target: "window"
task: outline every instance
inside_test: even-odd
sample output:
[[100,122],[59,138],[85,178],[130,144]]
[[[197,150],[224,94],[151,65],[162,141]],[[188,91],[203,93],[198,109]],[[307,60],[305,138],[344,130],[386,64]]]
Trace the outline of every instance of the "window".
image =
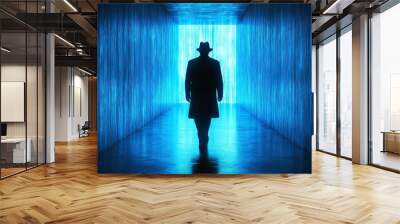
[[318,149],[332,153],[336,153],[336,90],[337,75],[336,70],[336,37],[334,36],[319,46],[318,51],[318,124],[318,134],[317,138],[318,143],[317,147]]
[[370,102],[371,136],[372,143],[371,158],[373,164],[393,169],[400,170],[400,90],[400,65],[399,61],[400,43],[400,31],[398,28],[398,21],[400,21],[400,5],[397,5],[379,14],[375,14],[371,20],[371,64],[372,68],[371,75],[371,97]]
[[346,29],[342,33],[340,37],[340,154],[345,157],[352,158],[352,37],[351,26]]

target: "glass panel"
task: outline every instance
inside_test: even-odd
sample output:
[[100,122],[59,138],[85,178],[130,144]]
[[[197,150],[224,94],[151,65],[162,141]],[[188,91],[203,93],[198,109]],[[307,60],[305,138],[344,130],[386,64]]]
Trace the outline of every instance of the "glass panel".
[[400,5],[397,5],[392,8],[380,14],[375,15],[372,19],[372,56],[372,70],[371,85],[372,91],[371,95],[372,145],[372,163],[393,169],[400,170],[400,112],[399,108],[400,90],[400,66],[398,53],[400,52],[400,31],[398,28],[398,21],[400,21]]
[[313,102],[313,128],[314,132],[312,136],[312,150],[316,150],[316,133],[317,121],[316,117],[317,109],[317,101],[316,103],[317,98],[315,94],[316,94],[317,90],[316,92],[317,77],[316,79],[317,71],[317,65],[316,58],[317,60],[316,53],[316,47],[317,46],[313,45],[312,50],[312,82]]
[[336,38],[332,38],[332,40],[319,46],[318,51],[318,121],[318,149],[326,151],[332,153],[336,153]]
[[[1,56],[0,60],[1,70],[1,107],[2,139],[0,147],[0,178],[8,176],[35,166],[39,163],[44,163],[45,159],[45,78],[44,72],[45,58],[45,35],[34,30],[30,30],[26,25],[5,15],[0,12],[0,24]],[[45,10],[45,0],[38,1],[11,1],[5,2],[1,1],[0,6],[17,13],[43,13]]]
[[[38,55],[38,47],[39,43],[38,33],[34,30],[29,30],[28,28],[27,33],[27,80],[26,84],[27,88],[26,98],[27,124],[27,150],[31,152],[27,163],[27,167],[29,168],[37,166],[38,160],[38,140],[37,136],[38,130],[38,74],[38,64],[39,60]],[[37,13],[39,10],[39,6],[37,0],[32,2],[27,2],[26,12],[31,13]],[[35,23],[38,21],[33,21],[36,17],[30,20]]]
[[347,157],[352,158],[352,34],[351,30],[341,35],[340,40],[340,98],[340,110],[341,132],[341,155]]
[[45,35],[40,33],[38,37],[39,37],[38,54],[39,61],[38,66],[38,75],[37,79],[38,83],[38,144],[38,164],[42,164],[45,163],[45,61],[46,57],[45,50]]
[[36,166],[37,164],[38,153],[37,152],[38,148],[37,137],[38,127],[37,120],[38,110],[37,106],[38,90],[37,86],[38,74],[38,48],[37,50],[38,42],[38,36],[36,32],[27,33],[28,42],[27,73],[27,92],[26,96],[27,112],[27,148],[30,153],[28,153],[29,158],[27,164],[28,168]]
[[3,32],[1,35],[1,42],[2,48],[8,50],[1,50],[1,117],[2,127],[1,152],[1,169],[2,177],[8,176],[24,170],[26,165],[26,161],[30,159],[30,151],[26,152],[26,135],[25,104],[26,82],[26,32],[17,32],[7,33]]

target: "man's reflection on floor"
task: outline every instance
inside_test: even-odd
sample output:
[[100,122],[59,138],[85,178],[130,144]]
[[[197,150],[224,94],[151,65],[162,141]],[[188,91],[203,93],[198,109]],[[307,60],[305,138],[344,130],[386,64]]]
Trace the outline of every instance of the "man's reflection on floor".
[[200,153],[198,157],[193,160],[192,168],[192,172],[193,174],[197,173],[201,174],[212,173],[218,173],[218,163],[216,159],[210,158],[208,154],[208,150],[200,150]]
[[225,174],[285,173],[302,173],[311,170],[311,152],[293,144],[277,132],[267,127],[251,114],[238,105],[220,104],[220,112],[225,116],[214,120],[213,127],[210,131],[210,140],[207,154],[199,155],[197,132],[195,125],[187,118],[188,109],[187,105],[181,104],[172,108],[149,123],[142,129],[115,144],[107,150],[99,152],[99,172],[108,173],[172,174],[212,173]]

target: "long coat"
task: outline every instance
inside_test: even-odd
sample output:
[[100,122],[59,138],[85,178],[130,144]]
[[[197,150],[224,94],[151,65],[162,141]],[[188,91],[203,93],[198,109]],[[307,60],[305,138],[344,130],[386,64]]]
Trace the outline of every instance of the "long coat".
[[219,113],[217,99],[217,91],[218,93],[218,97],[222,100],[223,92],[223,84],[221,72],[220,65],[218,61],[209,57],[198,57],[189,61],[187,67],[185,83],[185,91],[186,97],[190,96],[191,99],[189,113],[189,118],[199,118],[203,117],[208,118],[212,117],[213,118],[219,117]]

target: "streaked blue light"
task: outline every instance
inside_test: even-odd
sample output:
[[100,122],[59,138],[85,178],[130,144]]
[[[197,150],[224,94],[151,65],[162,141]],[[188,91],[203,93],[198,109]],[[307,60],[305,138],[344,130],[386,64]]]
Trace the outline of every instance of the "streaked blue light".
[[177,62],[178,56],[176,46],[178,39],[177,27],[162,5],[153,4],[149,5],[139,4],[101,4],[99,8],[98,81],[98,134],[99,140],[98,147],[101,152],[120,140],[136,131],[178,102],[178,69]]
[[197,49],[201,41],[208,41],[213,49],[210,53],[210,57],[211,57],[220,61],[221,68],[224,84],[224,98],[222,102],[227,103],[234,103],[236,98],[236,82],[235,78],[236,64],[236,25],[214,25],[210,24],[208,25],[179,25],[178,28],[179,61],[178,59],[179,71],[179,90],[180,102],[185,102],[184,84],[187,62],[191,59],[199,56]]
[[199,25],[209,24],[220,25],[235,25],[239,23],[241,17],[246,11],[249,4],[245,3],[180,3],[178,4],[174,3],[164,4],[171,17],[179,24],[192,25],[196,24]]
[[311,13],[310,6],[305,4],[269,4],[267,5],[250,5],[237,28],[237,93],[237,103],[245,108],[269,126],[304,149],[311,150],[311,139],[313,123],[311,80]]

